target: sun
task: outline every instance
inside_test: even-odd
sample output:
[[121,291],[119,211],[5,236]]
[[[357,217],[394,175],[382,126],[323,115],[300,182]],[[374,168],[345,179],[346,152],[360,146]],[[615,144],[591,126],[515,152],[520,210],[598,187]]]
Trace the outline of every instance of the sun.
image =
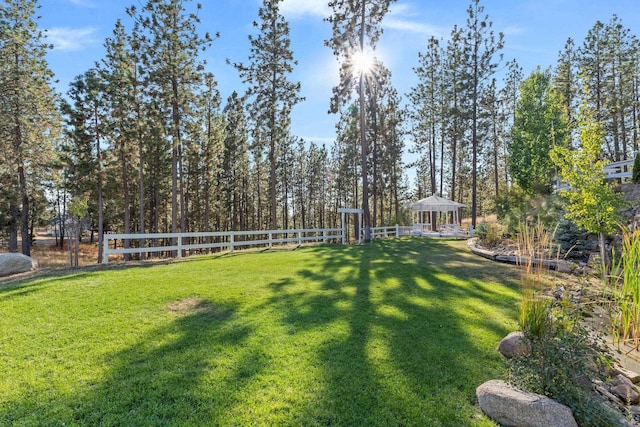
[[363,75],[369,73],[374,67],[375,63],[375,59],[374,55],[370,52],[366,50],[359,50],[352,55],[351,59],[353,74],[357,76]]

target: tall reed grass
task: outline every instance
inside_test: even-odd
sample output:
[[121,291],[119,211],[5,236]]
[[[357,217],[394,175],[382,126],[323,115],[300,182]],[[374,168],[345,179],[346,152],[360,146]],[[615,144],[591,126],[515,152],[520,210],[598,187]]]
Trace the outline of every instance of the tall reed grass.
[[623,238],[621,250],[621,255],[614,265],[614,271],[618,272],[617,280],[612,281],[612,328],[614,340],[619,347],[621,343],[632,345],[636,351],[640,350],[640,231],[623,228]]
[[550,331],[552,325],[551,310],[551,300],[541,293],[549,283],[547,275],[549,266],[545,262],[554,257],[558,259],[559,249],[554,246],[553,239],[554,233],[546,229],[539,220],[535,225],[521,224],[517,240],[519,253],[518,261],[521,268],[522,301],[520,305],[519,318],[520,325],[525,333],[533,337],[540,337]]

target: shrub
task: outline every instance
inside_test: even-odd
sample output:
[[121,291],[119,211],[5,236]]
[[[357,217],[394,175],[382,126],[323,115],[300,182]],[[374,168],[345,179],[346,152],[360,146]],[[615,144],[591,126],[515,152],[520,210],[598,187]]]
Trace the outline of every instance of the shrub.
[[506,234],[515,235],[519,231],[519,227],[522,221],[529,209],[531,198],[520,189],[514,186],[511,190],[496,199],[496,210],[499,221],[504,225]]
[[632,173],[632,181],[635,183],[640,183],[640,152],[638,153],[637,153],[635,157],[634,162]]
[[573,221],[566,219],[562,219],[558,224],[554,238],[554,241],[558,246],[561,256],[570,258],[588,260],[589,253],[595,249],[595,247],[593,243],[589,241],[589,233],[577,227],[577,226]]
[[478,225],[474,233],[478,238],[480,242],[489,247],[497,245],[502,239],[498,226],[491,224],[491,225],[482,220]]
[[496,208],[498,217],[500,222],[504,227],[505,234],[514,235],[519,233],[522,224],[531,225],[541,222],[546,228],[550,229],[556,226],[563,217],[564,213],[563,202],[556,194],[546,195],[541,195],[534,197],[528,195],[518,188],[514,188],[507,193],[496,200]]
[[621,416],[606,404],[602,396],[592,392],[588,382],[584,379],[600,374],[589,369],[593,365],[610,363],[601,343],[593,340],[588,330],[575,321],[566,322],[558,321],[555,325],[540,336],[524,335],[530,342],[531,353],[527,356],[510,360],[509,377],[511,383],[523,389],[547,396],[571,408],[579,425],[604,426],[619,425]]

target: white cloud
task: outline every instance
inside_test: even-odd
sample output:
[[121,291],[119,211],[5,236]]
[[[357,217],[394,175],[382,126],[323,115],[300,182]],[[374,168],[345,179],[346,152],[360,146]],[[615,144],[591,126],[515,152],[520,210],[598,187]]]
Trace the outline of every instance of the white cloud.
[[520,26],[516,25],[506,26],[503,30],[500,30],[506,35],[518,35],[523,34],[527,32],[525,27]]
[[52,44],[55,50],[66,51],[77,51],[82,50],[96,42],[93,36],[96,30],[91,27],[78,28],[60,27],[55,27],[47,30],[47,42]]
[[403,3],[396,3],[390,8],[390,12],[384,20],[383,25],[384,29],[389,29],[423,35],[442,37],[446,37],[449,30],[429,23],[420,21],[420,15],[411,4]]
[[448,34],[443,29],[436,26],[425,23],[418,22],[390,17],[384,21],[384,28],[426,35],[440,37],[444,37]]
[[280,10],[283,15],[288,15],[294,17],[300,17],[310,15],[325,17],[329,16],[331,11],[326,0],[284,0],[280,6]]

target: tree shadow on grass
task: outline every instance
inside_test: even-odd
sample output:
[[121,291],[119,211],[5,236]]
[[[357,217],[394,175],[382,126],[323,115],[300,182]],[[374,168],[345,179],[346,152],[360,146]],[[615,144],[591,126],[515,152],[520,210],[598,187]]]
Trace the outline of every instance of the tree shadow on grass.
[[169,310],[174,319],[164,326],[151,331],[124,350],[106,356],[102,363],[105,371],[98,383],[77,386],[71,396],[61,393],[53,398],[27,399],[9,403],[0,413],[0,421],[27,423],[43,419],[63,425],[68,424],[92,426],[129,426],[182,424],[201,425],[217,425],[227,410],[238,404],[238,393],[246,382],[265,368],[269,362],[263,352],[247,344],[248,337],[252,334],[251,328],[238,319],[235,306],[191,298],[171,305]]
[[464,249],[446,242],[405,240],[381,241],[365,246],[335,249],[317,249],[318,267],[297,272],[306,284],[303,288],[286,281],[272,284],[273,296],[270,302],[281,310],[282,322],[300,333],[341,325],[347,325],[317,350],[317,361],[323,368],[319,394],[292,420],[307,425],[475,425],[481,415],[475,403],[475,388],[482,382],[502,372],[504,364],[495,349],[500,339],[509,332],[508,322],[514,322],[517,284],[504,267],[488,264],[486,260],[468,257]]

